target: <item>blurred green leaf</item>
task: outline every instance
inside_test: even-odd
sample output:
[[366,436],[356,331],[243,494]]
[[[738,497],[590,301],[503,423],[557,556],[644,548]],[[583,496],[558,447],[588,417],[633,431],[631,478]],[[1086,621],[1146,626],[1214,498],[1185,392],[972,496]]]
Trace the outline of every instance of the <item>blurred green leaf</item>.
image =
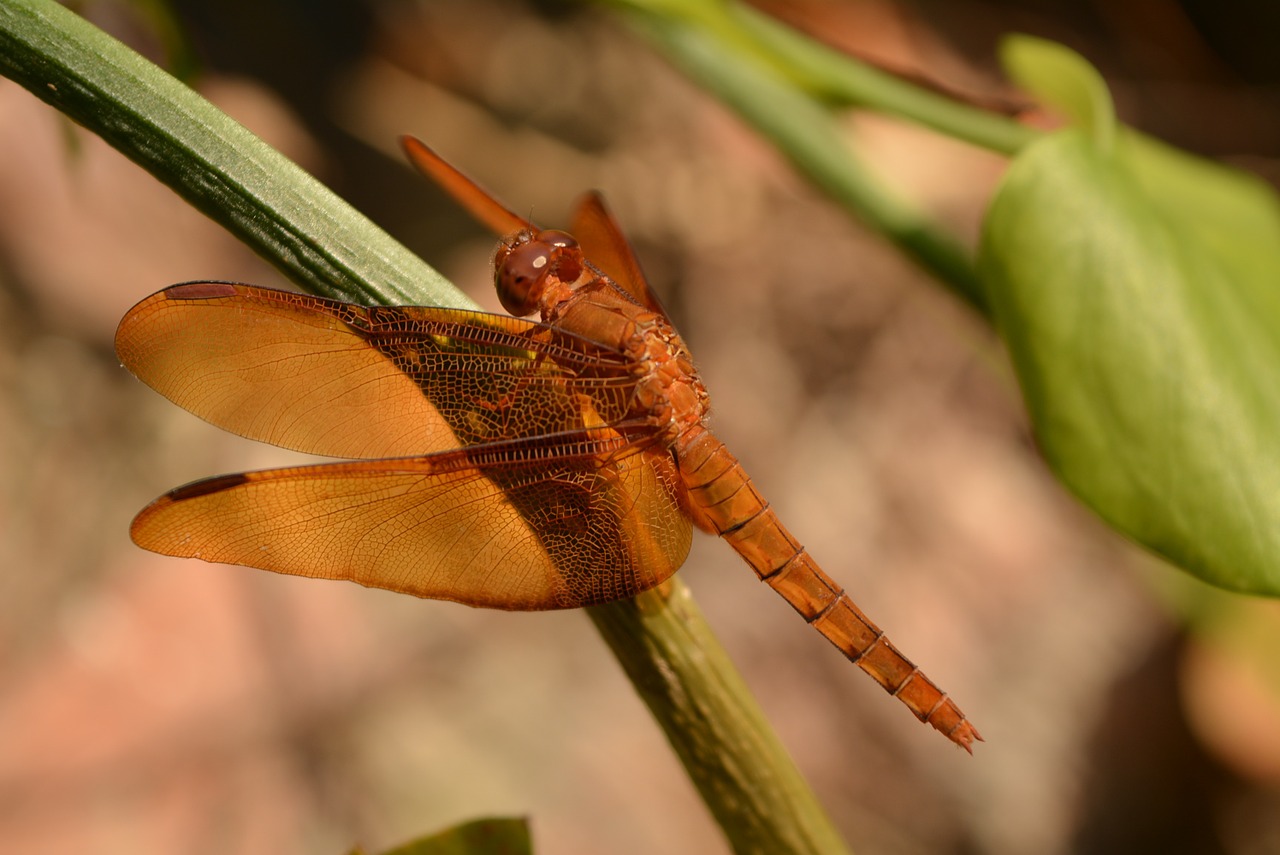
[[1119,530],[1212,584],[1240,591],[1280,595],[1280,354],[1280,207],[1274,193],[1246,175],[1184,155],[1131,133],[1122,133],[1111,152],[1077,129],[1041,140],[1016,159],[990,207],[979,264],[999,326],[1008,343],[1044,454],[1064,482]]
[[412,841],[383,852],[382,855],[532,855],[533,849],[527,820],[523,818],[486,818],[463,823],[438,833]]
[[1025,35],[1012,35],[1005,38],[1000,47],[1000,59],[1009,77],[1029,92],[1061,111],[1074,123],[1091,134],[1098,148],[1104,151],[1112,146],[1116,131],[1114,107],[1106,82],[1099,72],[1075,51],[1053,42]]

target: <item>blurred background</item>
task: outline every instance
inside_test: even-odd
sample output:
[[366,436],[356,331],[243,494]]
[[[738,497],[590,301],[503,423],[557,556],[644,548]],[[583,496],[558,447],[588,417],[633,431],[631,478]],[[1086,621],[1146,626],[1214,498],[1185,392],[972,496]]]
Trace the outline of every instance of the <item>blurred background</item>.
[[[540,224],[563,224],[575,194],[592,186],[606,192],[696,357],[716,406],[715,426],[798,537],[907,653],[956,698],[987,739],[972,759],[920,724],[807,628],[723,543],[700,537],[682,575],[853,851],[881,853],[1262,853],[1280,851],[1280,616],[1275,604],[1210,592],[1119,540],[1061,490],[1040,463],[1000,344],[981,321],[811,189],[721,106],[686,82],[610,14],[590,5],[483,0],[127,4],[102,0],[76,4],[91,20],[188,79],[207,97],[323,180],[495,312],[488,266],[494,240],[401,162],[394,137],[413,132]],[[165,489],[205,475],[281,464],[285,453],[222,434],[154,395],[118,366],[110,345],[116,322],[134,302],[168,284],[200,277],[285,285],[273,270],[133,165],[10,82],[0,80],[0,838],[9,852],[342,852],[357,841],[372,851],[477,815],[529,815],[540,853],[717,853],[726,847],[657,728],[582,614],[506,614],[144,553],[127,540],[131,515]],[[1280,180],[1280,6],[1269,2],[776,1],[756,5],[840,48],[978,97],[1012,98],[993,66],[999,35],[1020,30],[1079,49],[1106,74],[1125,120],[1186,148]],[[1004,160],[911,127],[860,114],[847,120],[850,143],[890,182],[971,246]]]

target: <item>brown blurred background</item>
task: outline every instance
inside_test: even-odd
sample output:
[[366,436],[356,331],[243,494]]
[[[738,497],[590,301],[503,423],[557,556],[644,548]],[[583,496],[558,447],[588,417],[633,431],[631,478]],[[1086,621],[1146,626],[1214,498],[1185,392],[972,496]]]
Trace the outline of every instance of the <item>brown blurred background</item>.
[[[865,853],[1262,853],[1280,851],[1280,614],[1274,604],[1211,594],[1120,541],[1063,493],[1040,464],[1001,347],[983,324],[797,178],[769,148],[601,11],[566,3],[472,2],[172,2],[179,39],[126,3],[81,3],[91,19],[162,63],[194,62],[193,86],[317,175],[489,307],[489,236],[401,163],[394,136],[414,132],[539,223],[561,224],[575,193],[593,185],[606,191],[696,356],[717,407],[716,425],[795,533],[902,647],[954,696],[988,739],[971,759],[919,724],[806,628],[723,544],[701,537],[683,575],[853,850]],[[0,850],[26,853],[338,853],[357,841],[373,850],[476,815],[530,815],[540,853],[717,853],[725,845],[642,706],[582,614],[495,614],[363,589],[151,556],[128,543],[131,514],[164,489],[204,475],[279,464],[285,454],[224,435],[163,401],[118,367],[110,347],[116,321],[131,304],[168,283],[204,277],[283,285],[276,273],[134,166],[15,86],[0,80]],[[835,2],[778,0],[762,7],[841,47],[969,93],[1008,97],[992,64],[997,37],[1014,29],[1060,40],[1082,51],[1105,72],[1126,120],[1189,149],[1280,177],[1280,5],[1258,2]],[[848,119],[849,140],[892,183],[971,245],[1003,160],[870,115]]]

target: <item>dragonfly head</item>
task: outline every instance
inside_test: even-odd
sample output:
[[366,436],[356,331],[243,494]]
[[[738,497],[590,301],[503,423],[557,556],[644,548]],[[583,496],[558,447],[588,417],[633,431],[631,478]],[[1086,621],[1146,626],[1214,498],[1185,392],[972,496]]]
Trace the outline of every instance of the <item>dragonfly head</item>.
[[494,258],[495,287],[503,307],[514,316],[525,317],[538,309],[548,288],[554,280],[567,285],[578,279],[583,270],[583,260],[581,251],[576,240],[566,232],[555,230],[543,230],[535,233],[524,229],[502,242]]

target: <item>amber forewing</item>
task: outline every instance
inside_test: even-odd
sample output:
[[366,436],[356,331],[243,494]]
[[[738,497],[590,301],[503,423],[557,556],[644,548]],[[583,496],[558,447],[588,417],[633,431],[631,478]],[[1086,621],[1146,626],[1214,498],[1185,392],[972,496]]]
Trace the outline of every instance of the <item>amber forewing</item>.
[[599,422],[610,423],[624,418],[633,382],[624,361],[595,346],[583,350],[569,337],[532,322],[498,315],[428,307],[361,307],[296,293],[225,283],[191,283],[169,288],[142,301],[124,317],[116,334],[116,350],[124,365],[155,390],[201,418],[239,435],[300,451],[334,457],[371,458],[420,455],[483,442],[574,430],[583,426],[584,410],[578,396],[565,391],[568,378],[587,394]]

